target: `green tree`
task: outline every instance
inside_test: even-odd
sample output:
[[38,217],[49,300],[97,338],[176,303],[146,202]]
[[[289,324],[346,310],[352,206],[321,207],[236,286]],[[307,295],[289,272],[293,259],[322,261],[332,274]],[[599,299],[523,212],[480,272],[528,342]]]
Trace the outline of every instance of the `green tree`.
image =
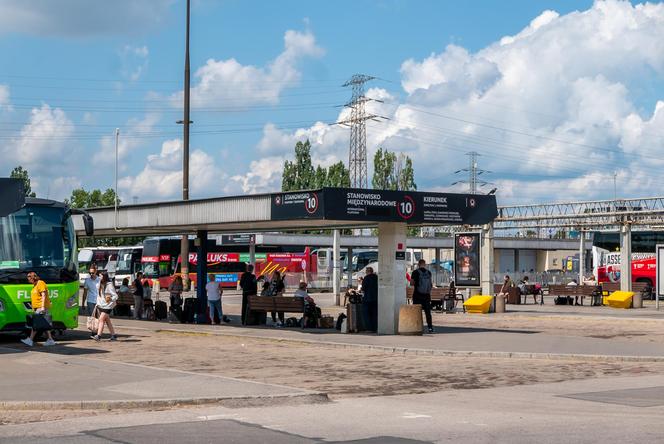
[[374,171],[372,181],[372,187],[376,189],[396,190],[398,184],[395,167],[396,167],[396,154],[383,149],[379,147],[374,156]]
[[374,172],[372,180],[372,184],[373,188],[378,189],[412,191],[416,190],[417,186],[415,182],[413,165],[411,158],[400,153],[399,156],[392,152],[378,148],[374,157]]
[[341,160],[328,168],[327,175],[327,179],[324,186],[333,187],[350,187],[350,173]]
[[282,191],[294,191],[315,188],[316,173],[311,158],[310,150],[311,146],[308,139],[305,143],[297,142],[295,149],[295,159],[293,162],[289,161],[285,161],[282,179]]
[[324,168],[319,165],[316,168],[315,173],[313,187],[317,189],[322,187],[327,186],[328,178],[328,171]]
[[28,171],[19,165],[12,170],[10,174],[10,178],[23,180],[24,184],[25,194],[26,197],[36,197],[36,193],[33,192],[31,188],[31,182]]

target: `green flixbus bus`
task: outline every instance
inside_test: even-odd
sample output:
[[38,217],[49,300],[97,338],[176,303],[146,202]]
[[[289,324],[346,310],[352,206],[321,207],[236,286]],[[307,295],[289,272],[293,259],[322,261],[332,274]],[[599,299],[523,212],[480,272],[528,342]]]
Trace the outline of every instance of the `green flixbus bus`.
[[26,316],[32,312],[31,295],[32,285],[27,282],[27,273],[34,270],[47,285],[51,302],[51,312],[54,330],[61,331],[78,327],[79,295],[76,238],[72,215],[78,213],[82,214],[87,234],[92,235],[92,219],[85,212],[73,210],[63,203],[51,200],[23,197],[23,185],[6,179],[0,179],[0,270],[0,332],[20,332],[26,330]]

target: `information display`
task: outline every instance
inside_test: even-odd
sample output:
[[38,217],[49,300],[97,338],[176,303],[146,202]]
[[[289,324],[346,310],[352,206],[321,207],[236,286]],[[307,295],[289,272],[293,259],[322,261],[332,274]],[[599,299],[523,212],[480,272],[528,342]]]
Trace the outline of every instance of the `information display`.
[[455,285],[458,287],[480,287],[480,269],[481,265],[480,246],[480,233],[459,233],[455,234],[454,251],[454,273]]
[[413,192],[340,188],[325,188],[320,191],[272,194],[272,220],[283,220],[307,218],[316,218],[328,220],[371,222],[404,222],[411,224],[479,225],[491,222],[498,216],[495,195],[479,195],[447,193]]
[[245,234],[221,235],[221,245],[255,245],[255,234]]

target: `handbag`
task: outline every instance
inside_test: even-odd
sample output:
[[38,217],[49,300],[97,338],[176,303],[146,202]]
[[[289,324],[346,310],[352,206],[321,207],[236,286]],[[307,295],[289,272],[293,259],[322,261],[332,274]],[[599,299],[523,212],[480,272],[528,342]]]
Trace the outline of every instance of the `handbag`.
[[51,321],[51,317],[49,314],[39,313],[34,313],[31,317],[30,325],[33,330],[41,332],[49,331],[53,329]]
[[86,321],[86,325],[87,329],[94,333],[98,331],[99,324],[99,320],[97,316],[99,315],[98,307],[95,305],[94,310],[93,308],[92,316],[88,316]]

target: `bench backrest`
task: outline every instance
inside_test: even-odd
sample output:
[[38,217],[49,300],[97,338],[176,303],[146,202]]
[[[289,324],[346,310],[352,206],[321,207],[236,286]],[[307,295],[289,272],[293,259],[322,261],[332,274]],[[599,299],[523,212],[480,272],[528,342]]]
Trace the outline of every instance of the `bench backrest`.
[[303,298],[297,297],[276,297],[254,296],[249,296],[249,309],[256,311],[272,311],[295,312],[304,312],[304,302]]
[[[433,287],[431,291],[431,299],[441,299],[449,294],[449,287]],[[406,289],[407,298],[412,299],[414,292],[414,287],[408,286]]]

